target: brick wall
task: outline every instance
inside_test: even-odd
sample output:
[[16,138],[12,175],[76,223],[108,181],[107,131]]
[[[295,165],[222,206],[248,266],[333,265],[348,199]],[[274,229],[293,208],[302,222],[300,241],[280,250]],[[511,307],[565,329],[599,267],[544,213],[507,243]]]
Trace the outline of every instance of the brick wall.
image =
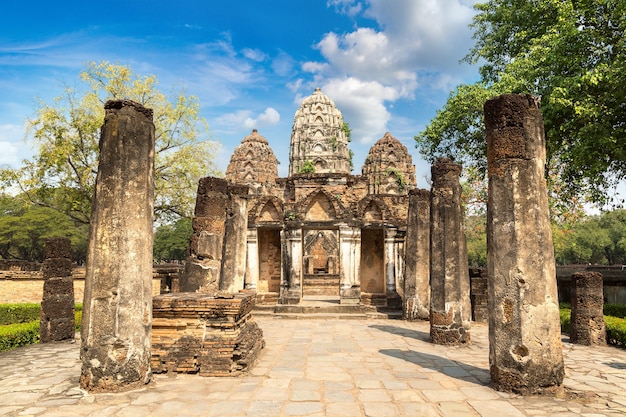
[[[0,271],[0,304],[9,303],[40,303],[43,295],[43,287],[44,281],[41,271]],[[75,303],[83,303],[84,287],[84,279],[85,273],[84,268],[77,268],[73,271]],[[156,277],[153,281],[152,292],[154,296],[160,294],[160,279]]]

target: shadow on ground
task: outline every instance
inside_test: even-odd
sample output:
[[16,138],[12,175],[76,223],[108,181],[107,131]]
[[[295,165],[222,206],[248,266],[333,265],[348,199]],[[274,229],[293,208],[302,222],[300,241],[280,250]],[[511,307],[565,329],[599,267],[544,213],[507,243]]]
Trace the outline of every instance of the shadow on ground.
[[425,332],[415,330],[411,330],[404,328],[387,325],[371,325],[369,327],[396,335],[399,335],[405,337],[409,337],[426,342],[430,342],[430,334]]

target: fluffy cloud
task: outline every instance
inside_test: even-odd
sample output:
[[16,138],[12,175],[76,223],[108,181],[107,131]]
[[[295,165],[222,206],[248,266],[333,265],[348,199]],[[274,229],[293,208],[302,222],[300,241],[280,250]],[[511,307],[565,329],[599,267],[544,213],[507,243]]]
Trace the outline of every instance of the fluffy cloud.
[[351,16],[362,15],[378,22],[378,28],[360,27],[351,32],[340,34],[329,32],[316,46],[323,58],[322,62],[307,62],[302,65],[303,71],[313,74],[316,85],[322,86],[325,92],[333,98],[355,130],[354,138],[364,143],[369,143],[384,134],[391,116],[389,109],[395,101],[403,98],[412,99],[419,89],[447,94],[469,71],[468,66],[460,66],[459,61],[467,52],[472,45],[471,34],[468,26],[474,14],[472,0],[449,0],[444,2],[436,0],[378,0],[359,1],[350,0],[329,0],[327,4],[341,13]]
[[352,129],[352,136],[355,141],[364,144],[372,143],[384,135],[387,122],[391,119],[391,115],[383,103],[387,101],[395,101],[398,97],[398,92],[394,88],[386,86],[376,81],[363,81],[353,77],[345,79],[332,79],[322,86],[323,91],[333,99],[342,112],[345,121],[349,123]]
[[231,113],[225,114],[215,119],[215,124],[223,126],[251,129],[269,126],[278,124],[280,120],[280,114],[273,107],[269,107],[255,117],[254,118],[251,110],[241,110]]
[[248,117],[243,121],[243,126],[250,129],[268,126],[275,125],[280,121],[280,115],[273,107],[268,107],[260,114],[255,118]]

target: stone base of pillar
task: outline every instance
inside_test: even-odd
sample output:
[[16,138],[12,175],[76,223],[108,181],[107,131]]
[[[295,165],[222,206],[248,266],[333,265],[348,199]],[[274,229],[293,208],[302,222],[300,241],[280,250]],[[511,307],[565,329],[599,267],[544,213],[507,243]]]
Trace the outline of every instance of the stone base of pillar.
[[301,292],[300,288],[294,288],[290,289],[282,290],[279,299],[279,304],[286,304],[290,305],[295,304],[299,304],[301,300]]
[[361,296],[360,286],[356,286],[346,287],[342,287],[340,290],[340,304],[355,305],[360,304]]
[[403,303],[403,319],[408,321],[427,320],[429,319],[430,313],[428,308],[424,306],[421,306],[417,297],[413,296],[414,297],[406,297]]
[[174,372],[181,373],[197,373],[201,376],[235,376],[249,371],[255,364],[265,344],[262,331],[252,317],[251,312],[255,304],[255,293],[242,292],[228,297],[220,298],[211,295],[195,293],[185,293],[161,295],[153,298],[152,345],[151,366],[154,373]]
[[454,310],[451,308],[444,314],[431,310],[430,315],[430,335],[432,343],[443,345],[459,345],[468,344],[470,341],[470,330],[456,324],[460,321],[454,319]]
[[534,369],[525,368],[523,371],[512,370],[508,370],[492,365],[490,368],[491,384],[497,391],[510,392],[523,395],[541,394],[552,390],[561,385],[564,377],[564,368],[562,364],[555,365],[552,369],[548,369],[549,363],[545,362]]

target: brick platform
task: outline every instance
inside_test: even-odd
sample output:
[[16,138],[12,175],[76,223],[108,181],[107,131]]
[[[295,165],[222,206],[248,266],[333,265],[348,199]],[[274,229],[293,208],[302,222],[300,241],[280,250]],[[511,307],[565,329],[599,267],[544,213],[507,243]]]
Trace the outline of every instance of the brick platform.
[[154,373],[174,372],[181,373],[197,373],[202,376],[235,376],[249,371],[254,365],[265,344],[262,331],[252,317],[251,312],[255,303],[255,294],[242,292],[234,295],[230,294],[222,297],[198,293],[182,293],[162,295],[153,298],[152,347],[151,367]]

